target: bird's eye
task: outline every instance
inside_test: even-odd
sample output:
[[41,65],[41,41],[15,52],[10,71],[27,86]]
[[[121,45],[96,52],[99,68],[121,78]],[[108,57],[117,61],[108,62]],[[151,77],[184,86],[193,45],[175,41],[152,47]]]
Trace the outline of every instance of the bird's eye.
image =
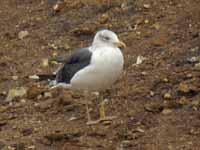
[[110,40],[110,38],[106,36],[102,37],[105,38],[103,39],[107,41]]

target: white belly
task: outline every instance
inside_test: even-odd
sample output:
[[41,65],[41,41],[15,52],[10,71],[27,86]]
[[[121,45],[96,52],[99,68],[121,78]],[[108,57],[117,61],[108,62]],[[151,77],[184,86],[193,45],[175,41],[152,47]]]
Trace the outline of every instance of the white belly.
[[124,61],[123,56],[121,52],[118,48],[114,49],[110,48],[108,49],[104,49],[93,52],[92,61],[91,59],[91,64],[78,72],[77,72],[71,80],[70,84],[72,89],[83,90],[95,91],[104,90],[111,86],[118,78],[122,72],[123,68]]

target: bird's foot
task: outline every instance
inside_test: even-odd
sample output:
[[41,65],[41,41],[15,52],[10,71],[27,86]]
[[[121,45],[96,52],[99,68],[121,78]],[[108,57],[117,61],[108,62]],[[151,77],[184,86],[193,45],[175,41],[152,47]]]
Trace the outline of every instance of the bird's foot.
[[105,116],[107,117],[100,118],[97,120],[93,121],[89,121],[85,124],[89,125],[93,125],[105,122],[106,121],[113,121],[111,120],[118,118],[115,116]]

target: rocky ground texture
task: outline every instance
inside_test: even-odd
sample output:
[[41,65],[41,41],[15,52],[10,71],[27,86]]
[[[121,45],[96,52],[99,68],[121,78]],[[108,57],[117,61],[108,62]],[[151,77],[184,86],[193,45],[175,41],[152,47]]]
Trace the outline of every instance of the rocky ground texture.
[[[53,0],[0,0],[0,104],[0,149],[5,150],[134,150],[198,150],[200,146],[199,138],[200,134],[200,0],[99,0],[67,0],[63,1]],[[125,57],[125,69],[123,75],[114,86],[106,91],[105,96],[109,101],[106,105],[107,115],[116,115],[117,119],[112,122],[105,122],[97,125],[86,126],[85,101],[84,93],[61,89],[50,91],[46,88],[46,82],[41,83],[28,79],[27,76],[37,73],[51,73],[61,65],[52,60],[56,57],[64,55],[66,58],[75,48],[88,46],[97,30],[103,28],[110,29],[117,33],[122,41],[127,44],[127,49],[123,50]],[[92,94],[89,98],[92,117],[98,119],[98,95]]]

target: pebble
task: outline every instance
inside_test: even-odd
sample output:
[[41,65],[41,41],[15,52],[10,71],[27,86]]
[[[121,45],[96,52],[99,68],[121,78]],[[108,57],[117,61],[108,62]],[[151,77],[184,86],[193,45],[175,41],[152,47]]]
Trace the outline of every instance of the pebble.
[[181,83],[178,88],[178,91],[182,93],[189,93],[190,91],[190,89],[188,85],[183,83]]
[[132,147],[132,142],[129,140],[125,140],[123,141],[122,142],[122,147],[125,148]]
[[39,103],[37,107],[38,107],[41,112],[44,112],[50,108],[51,108],[51,107],[55,101],[53,100],[55,99],[48,99],[50,100],[46,100]]
[[51,98],[52,97],[52,93],[50,92],[45,92],[44,94],[44,98]]
[[109,15],[108,14],[104,14],[99,18],[99,22],[102,24],[106,23],[109,19]]
[[146,23],[144,24],[148,24],[149,22],[150,21],[146,19],[144,22]]
[[163,99],[171,99],[172,97],[173,96],[169,93],[165,93],[163,97],[165,98]]
[[48,59],[43,59],[42,62],[42,66],[44,67],[48,67],[49,66],[49,62]]
[[169,81],[166,77],[165,79],[164,77],[163,82],[168,83]]
[[20,98],[26,95],[27,95],[27,88],[25,87],[17,87],[19,88],[11,89],[8,91],[8,95],[6,99],[6,101],[8,101],[9,102],[18,97]]
[[14,80],[18,80],[18,76],[12,76],[13,81]]
[[159,30],[161,26],[160,25],[159,23],[156,23],[151,26],[157,30]]
[[167,115],[173,112],[171,109],[164,109],[162,112],[162,114]]
[[194,69],[198,71],[200,71],[200,63],[196,63],[198,64],[195,64]]
[[145,59],[146,61],[146,57],[138,55],[140,56],[137,57],[136,64],[137,65],[142,64]]
[[161,104],[155,103],[156,104],[152,103],[154,104],[146,104],[144,107],[146,111],[151,112],[158,113],[162,111],[163,110],[163,106]]
[[152,6],[149,4],[144,4],[143,7],[147,9],[148,9]]
[[150,96],[154,96],[156,94],[152,91],[150,91]]
[[23,39],[29,35],[29,32],[27,31],[20,31],[18,34],[18,38],[22,40]]

